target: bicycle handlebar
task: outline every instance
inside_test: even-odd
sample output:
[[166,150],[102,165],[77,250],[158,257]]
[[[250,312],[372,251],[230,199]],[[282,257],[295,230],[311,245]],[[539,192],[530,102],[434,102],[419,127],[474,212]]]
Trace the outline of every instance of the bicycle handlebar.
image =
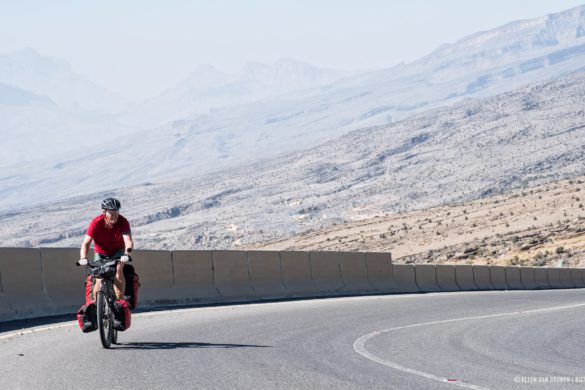
[[[105,265],[110,263],[114,264],[120,261],[120,257],[105,257],[101,259],[99,260],[101,260],[99,265]],[[97,266],[95,260],[91,260],[87,259],[87,263],[86,267]],[[132,257],[129,255],[125,255],[128,256],[129,260],[128,262],[132,262]],[[76,266],[80,266],[79,261],[81,260],[77,260],[75,263]]]

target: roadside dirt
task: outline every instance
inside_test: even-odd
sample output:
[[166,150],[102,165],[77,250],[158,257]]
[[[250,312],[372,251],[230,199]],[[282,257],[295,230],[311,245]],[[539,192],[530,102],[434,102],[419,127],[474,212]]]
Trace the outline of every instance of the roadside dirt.
[[585,267],[585,176],[525,189],[508,194],[479,200],[463,204],[450,205],[405,214],[385,215],[364,215],[363,210],[359,214],[360,219],[350,223],[330,227],[321,231],[312,231],[276,241],[250,245],[247,249],[285,250],[377,251],[390,251],[395,263],[475,264]]

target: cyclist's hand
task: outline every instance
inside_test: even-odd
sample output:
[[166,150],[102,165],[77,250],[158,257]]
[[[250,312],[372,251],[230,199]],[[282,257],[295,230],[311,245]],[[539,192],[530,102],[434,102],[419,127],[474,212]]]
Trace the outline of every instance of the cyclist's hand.
[[120,257],[120,262],[124,264],[129,262],[130,260],[131,262],[131,259],[129,255],[124,255]]
[[88,265],[88,261],[87,258],[83,258],[79,260],[76,263],[76,265],[80,266],[84,266]]

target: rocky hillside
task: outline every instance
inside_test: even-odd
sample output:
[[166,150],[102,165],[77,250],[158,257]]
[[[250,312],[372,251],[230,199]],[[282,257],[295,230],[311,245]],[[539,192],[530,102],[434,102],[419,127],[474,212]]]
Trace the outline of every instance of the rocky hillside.
[[409,213],[379,215],[359,221],[335,225],[326,229],[308,232],[283,239],[247,246],[251,249],[365,251],[391,251],[396,263],[476,264],[550,266],[585,266],[585,176],[515,191],[509,194],[465,203],[455,204]]
[[[31,208],[13,210],[0,214],[0,242],[2,246],[79,245],[90,217],[99,212],[99,201],[106,195],[118,196],[124,205],[123,212],[132,222],[139,247],[155,249],[206,248],[235,248],[256,243],[284,239],[294,234],[303,233],[354,221],[370,221],[374,217],[427,209],[438,206],[487,198],[519,189],[585,174],[585,71],[560,79],[526,87],[483,100],[465,102],[451,107],[434,110],[391,125],[362,129],[305,151],[204,176],[161,184],[149,184],[112,191],[107,191]],[[78,185],[84,185],[84,176],[80,176]],[[543,208],[541,218],[551,211]]]

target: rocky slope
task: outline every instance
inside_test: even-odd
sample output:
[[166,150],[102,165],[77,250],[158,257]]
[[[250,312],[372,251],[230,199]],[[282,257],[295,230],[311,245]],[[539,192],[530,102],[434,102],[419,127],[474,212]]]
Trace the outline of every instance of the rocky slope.
[[470,202],[448,205],[410,213],[380,215],[354,222],[335,225],[328,228],[295,235],[283,239],[245,246],[250,249],[295,250],[376,251],[392,251],[394,263],[477,264],[540,266],[574,266],[585,267],[585,176],[516,191],[508,194]]
[[[37,207],[11,210],[0,214],[0,242],[1,246],[79,245],[90,218],[98,212],[100,199],[108,194],[118,196],[124,205],[123,213],[131,220],[139,247],[155,249],[206,248],[233,248],[286,238],[293,234],[314,231],[352,221],[370,220],[375,217],[486,198],[518,189],[585,174],[585,110],[585,71],[561,79],[534,85],[488,99],[466,102],[428,112],[395,124],[359,130],[311,149],[286,156],[190,179],[159,184],[146,184],[114,191],[106,191]],[[548,209],[543,209],[540,218],[545,218]],[[83,185],[84,176],[80,176],[78,185]]]

